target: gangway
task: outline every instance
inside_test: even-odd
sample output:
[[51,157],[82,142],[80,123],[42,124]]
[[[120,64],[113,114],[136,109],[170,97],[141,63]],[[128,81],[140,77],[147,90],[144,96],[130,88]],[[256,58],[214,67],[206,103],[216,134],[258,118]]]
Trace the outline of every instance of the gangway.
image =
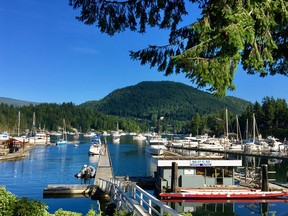
[[157,215],[162,216],[166,213],[175,216],[182,216],[178,212],[174,210],[144,190],[135,183],[130,181],[126,181],[122,179],[112,178],[108,180],[103,179],[99,178],[98,181],[98,186],[102,191],[110,196],[113,202],[117,207],[117,209],[127,210],[129,212],[133,213],[133,215],[142,215],[140,216]]

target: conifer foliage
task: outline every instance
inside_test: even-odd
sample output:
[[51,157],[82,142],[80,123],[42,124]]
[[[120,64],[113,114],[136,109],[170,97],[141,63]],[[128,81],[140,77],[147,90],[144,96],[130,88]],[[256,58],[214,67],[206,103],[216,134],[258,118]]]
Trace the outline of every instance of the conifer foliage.
[[[96,0],[69,0],[70,5],[75,9],[81,9],[80,15],[76,18],[88,25],[96,25],[102,32],[112,35],[129,29],[141,33],[145,33],[147,27],[156,27],[170,31],[168,44],[164,45],[157,45],[149,46],[138,51],[130,51],[131,58],[139,61],[143,64],[148,64],[152,67],[156,67],[166,75],[183,72],[189,80],[190,79],[200,87],[208,88],[212,92],[219,95],[225,95],[226,91],[235,89],[233,82],[234,74],[239,63],[250,74],[258,74],[262,77],[278,74],[287,75],[288,35],[288,2],[284,0],[186,0],[136,0],[118,1]],[[201,18],[190,17],[195,21],[188,25],[180,27],[183,16],[189,15],[193,11],[187,11],[188,4],[196,4],[201,12]]]

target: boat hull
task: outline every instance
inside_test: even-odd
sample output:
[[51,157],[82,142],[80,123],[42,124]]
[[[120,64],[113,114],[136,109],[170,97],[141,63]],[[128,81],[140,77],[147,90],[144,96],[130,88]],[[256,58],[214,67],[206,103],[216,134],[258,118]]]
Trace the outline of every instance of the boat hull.
[[197,191],[178,193],[159,193],[160,197],[164,197],[168,198],[168,197],[176,199],[250,199],[269,198],[273,198],[287,196],[288,192],[280,191],[249,191],[251,190],[243,191],[231,191],[227,190],[223,191],[218,190],[220,191]]
[[79,172],[74,175],[76,178],[87,179],[94,178],[96,173],[96,169],[92,166],[83,166],[83,167]]

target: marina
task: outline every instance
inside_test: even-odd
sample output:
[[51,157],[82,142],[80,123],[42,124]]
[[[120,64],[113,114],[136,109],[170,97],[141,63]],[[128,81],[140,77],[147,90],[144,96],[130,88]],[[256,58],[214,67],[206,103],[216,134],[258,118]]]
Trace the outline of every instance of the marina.
[[[111,161],[110,162],[113,168],[111,171],[116,176],[128,176],[131,180],[133,176],[150,177],[155,172],[157,168],[153,162],[153,158],[149,154],[145,153],[145,149],[146,143],[133,142],[132,136],[122,136],[120,144],[113,144],[112,141],[108,137],[107,146],[109,149],[110,157]],[[36,160],[35,157],[39,159],[44,157],[38,152],[41,149],[46,151],[50,149],[54,151],[54,157],[56,152],[63,154],[58,160],[57,164],[65,167],[72,162],[74,171],[70,171],[69,176],[65,175],[64,180],[57,178],[51,179],[40,187],[40,193],[38,190],[38,193],[42,194],[44,189],[49,185],[52,186],[57,186],[80,184],[84,184],[83,180],[76,179],[73,175],[78,172],[83,164],[98,166],[105,168],[110,166],[104,163],[101,165],[95,156],[88,156],[88,152],[90,143],[89,138],[87,141],[80,143],[76,149],[73,145],[57,146],[42,146],[36,147],[31,151],[30,156],[24,159],[25,164],[33,158],[32,162]],[[164,199],[160,201],[178,209],[179,205],[175,203],[183,203],[182,210],[184,211],[183,207],[188,208],[194,208],[193,206],[198,206],[201,199],[197,201],[177,200],[177,202],[170,198],[166,203]],[[65,199],[63,198],[45,198],[44,197],[39,199],[49,203],[53,201],[54,204],[50,205],[49,209],[53,212],[53,207],[51,207],[60,201],[56,199]],[[91,202],[90,198],[79,198],[79,195],[74,194],[70,196],[78,198],[67,198],[62,202],[65,207],[65,202],[73,202],[73,199],[81,199],[82,201],[77,200],[81,202],[85,200]],[[78,155],[83,150],[83,155],[81,161],[77,159],[78,163],[74,163],[76,158],[71,156],[74,154]],[[201,205],[212,205],[215,201],[205,201]],[[279,201],[276,202],[270,201],[283,210]],[[96,177],[87,184],[93,185],[98,178]],[[243,199],[241,202],[233,201],[234,205],[236,205],[236,212],[238,203],[244,203]],[[134,163],[132,167],[130,162],[132,159]],[[10,188],[8,181],[7,182],[7,189]],[[60,174],[52,174],[55,177]],[[70,168],[65,170],[65,174]],[[222,204],[228,202],[224,200]],[[280,182],[283,178],[278,179]],[[265,200],[270,203],[269,199]],[[5,174],[3,179],[6,179]],[[50,159],[47,158],[49,163]],[[8,162],[0,163],[5,164]],[[12,162],[17,164],[18,162]],[[252,201],[256,203],[256,200]],[[94,205],[98,205],[95,202]]]

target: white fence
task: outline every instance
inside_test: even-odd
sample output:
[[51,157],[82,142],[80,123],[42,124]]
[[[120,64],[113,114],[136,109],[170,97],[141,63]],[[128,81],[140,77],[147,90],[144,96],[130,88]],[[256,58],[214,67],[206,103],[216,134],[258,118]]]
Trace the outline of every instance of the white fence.
[[125,209],[138,215],[157,215],[161,216],[165,213],[172,215],[176,215],[180,216],[181,214],[174,210],[170,207],[164,204],[159,200],[135,184],[129,181],[125,181],[117,179],[111,179],[108,181],[103,179],[99,179],[99,188],[104,192],[108,194],[112,198],[118,209]]

